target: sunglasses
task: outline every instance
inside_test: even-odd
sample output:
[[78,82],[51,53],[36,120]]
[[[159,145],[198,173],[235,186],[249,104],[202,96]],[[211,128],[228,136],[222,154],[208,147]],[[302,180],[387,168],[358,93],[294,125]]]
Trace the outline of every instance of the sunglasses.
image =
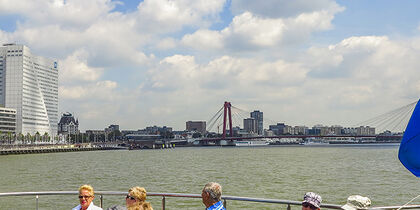
[[137,200],[135,198],[129,195],[128,196],[127,194],[126,199],[135,200]]
[[85,198],[83,199],[87,199],[93,196],[83,196],[79,195],[78,198],[80,199]]
[[307,203],[303,203],[302,206],[306,208],[309,207],[313,210],[319,209],[311,204]]

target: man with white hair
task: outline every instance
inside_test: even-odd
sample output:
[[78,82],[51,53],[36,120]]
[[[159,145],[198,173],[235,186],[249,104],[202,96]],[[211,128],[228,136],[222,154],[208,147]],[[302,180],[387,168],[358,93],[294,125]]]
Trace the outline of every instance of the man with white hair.
[[221,200],[222,190],[222,188],[220,184],[213,182],[208,182],[204,187],[202,191],[202,201],[205,206],[206,206],[206,210],[226,210]]

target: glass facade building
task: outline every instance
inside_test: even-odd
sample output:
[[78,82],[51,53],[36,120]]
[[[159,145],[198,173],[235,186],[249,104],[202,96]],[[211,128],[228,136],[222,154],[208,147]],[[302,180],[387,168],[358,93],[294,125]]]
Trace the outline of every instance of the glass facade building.
[[34,134],[38,132],[42,135],[45,133],[52,135],[57,135],[58,115],[58,68],[57,61],[32,54],[29,48],[23,45],[11,44],[5,44],[0,49],[0,104],[7,108],[12,108],[16,110],[16,133],[21,133],[25,136],[27,133]]
[[0,134],[5,134],[10,133],[14,134],[16,131],[16,111],[15,109],[0,107]]
[[258,111],[260,110],[256,110],[250,113],[250,117],[255,119],[256,121],[256,127],[258,135],[262,135],[264,130],[263,129],[263,112]]

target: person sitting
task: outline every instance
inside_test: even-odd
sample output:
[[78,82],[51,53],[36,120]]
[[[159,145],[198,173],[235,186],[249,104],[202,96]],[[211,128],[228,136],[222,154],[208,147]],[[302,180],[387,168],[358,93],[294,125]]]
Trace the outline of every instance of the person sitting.
[[95,196],[94,195],[94,191],[92,186],[88,185],[82,185],[79,189],[79,200],[80,204],[72,209],[73,210],[101,210],[103,209],[99,207],[94,205],[93,201]]
[[308,192],[304,195],[304,199],[302,203],[302,210],[320,210],[320,208],[322,200],[321,196],[313,192]]
[[207,210],[226,210],[221,200],[222,190],[222,188],[220,184],[214,182],[210,182],[205,185],[202,191],[202,201],[205,206]]
[[146,191],[144,188],[136,186],[137,187],[134,187],[130,188],[126,197],[126,204],[127,210],[153,210],[153,209],[150,203],[145,201],[146,199]]

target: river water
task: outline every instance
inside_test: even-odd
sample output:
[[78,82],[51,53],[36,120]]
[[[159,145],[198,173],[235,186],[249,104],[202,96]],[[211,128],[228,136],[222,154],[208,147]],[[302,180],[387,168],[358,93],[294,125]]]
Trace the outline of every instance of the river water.
[[[0,156],[0,192],[35,191],[76,191],[81,184],[90,184],[98,191],[126,191],[133,186],[143,186],[150,192],[154,192],[200,194],[204,184],[210,181],[219,182],[223,187],[223,195],[292,200],[301,200],[304,193],[313,190],[321,195],[324,203],[344,204],[349,195],[358,194],[369,197],[374,206],[391,205],[401,205],[420,194],[420,181],[402,166],[398,159],[398,145],[379,145],[278,146],[270,147],[216,147],[182,148],[155,150],[122,150],[18,155]],[[74,196],[41,196],[39,203],[40,209],[70,209],[78,204],[78,197]],[[35,199],[31,197],[0,197],[0,209],[35,209]],[[204,209],[200,199],[166,198],[167,209]],[[245,202],[228,201],[228,209],[285,209],[285,205],[264,204]],[[112,205],[125,205],[125,199],[121,196],[109,196],[104,198],[104,209]],[[147,197],[155,209],[161,209],[161,197]],[[297,205],[291,209],[301,209]],[[94,202],[99,205],[99,198]]]

